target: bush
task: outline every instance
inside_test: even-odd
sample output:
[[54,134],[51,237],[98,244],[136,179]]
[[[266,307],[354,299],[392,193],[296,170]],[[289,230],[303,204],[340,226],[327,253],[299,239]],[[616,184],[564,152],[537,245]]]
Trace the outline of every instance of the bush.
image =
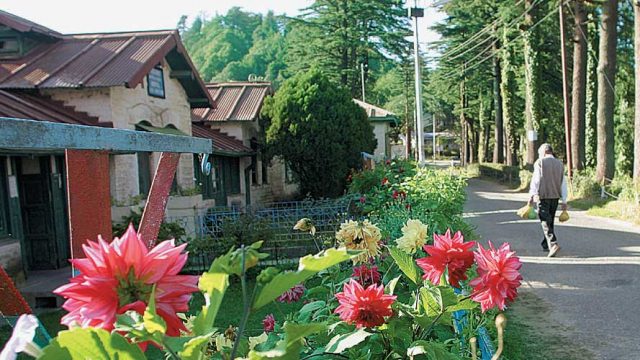
[[572,184],[573,190],[572,198],[589,198],[599,196],[600,192],[600,184],[596,181],[595,173],[593,169],[588,169],[584,170],[573,172]]
[[319,70],[313,69],[305,73],[301,73],[285,81],[277,93],[265,101],[262,114],[270,121],[266,135],[268,152],[272,155],[281,156],[299,178],[302,194],[308,194],[315,198],[324,197],[336,197],[343,194],[349,169],[362,167],[361,152],[373,152],[376,142],[371,125],[364,110],[354,103],[348,91],[334,84]]
[[520,181],[519,177],[520,171],[519,167],[515,166],[509,166],[502,164],[483,163],[479,165],[479,169],[480,175],[493,178],[498,180],[499,182],[508,184],[514,186],[520,186]]
[[[170,239],[174,239],[177,241],[185,240],[186,233],[184,228],[178,222],[161,222],[157,240],[162,241]],[[133,210],[129,216],[122,217],[121,222],[112,224],[113,237],[121,237],[125,232],[130,224],[133,224],[136,229],[139,229],[139,225],[141,220],[142,214]]]

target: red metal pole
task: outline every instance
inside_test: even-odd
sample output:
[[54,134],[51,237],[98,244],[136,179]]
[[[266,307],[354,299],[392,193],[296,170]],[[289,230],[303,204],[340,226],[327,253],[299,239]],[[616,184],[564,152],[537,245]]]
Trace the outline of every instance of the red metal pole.
[[71,251],[71,258],[80,258],[85,257],[81,247],[88,240],[96,241],[99,235],[111,242],[112,235],[109,166],[109,156],[107,151],[81,150],[72,150],[66,149],[65,153],[67,173],[67,188]]
[[566,150],[568,173],[568,177],[571,178],[573,169],[571,149],[571,139],[570,118],[570,114],[569,110],[570,108],[568,90],[567,68],[566,63],[565,35],[564,26],[563,0],[561,0],[559,4],[559,8],[561,47],[562,74],[563,86],[564,119],[565,125],[565,134]]
[[158,234],[164,215],[171,187],[177,169],[180,153],[166,153],[162,152],[160,157],[142,217],[138,232],[139,236],[148,248],[152,248],[156,243]]

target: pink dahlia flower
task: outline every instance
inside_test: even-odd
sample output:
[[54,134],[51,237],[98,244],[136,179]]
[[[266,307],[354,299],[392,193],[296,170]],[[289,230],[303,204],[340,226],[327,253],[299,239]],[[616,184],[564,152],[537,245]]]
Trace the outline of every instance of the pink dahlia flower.
[[355,323],[358,328],[379,326],[385,323],[384,317],[391,316],[393,313],[391,307],[397,296],[384,294],[384,289],[382,285],[373,284],[364,289],[362,285],[355,280],[351,279],[349,283],[344,284],[342,292],[335,294],[340,304],[335,310],[339,315],[342,320],[350,324]]
[[273,314],[268,314],[262,321],[263,326],[263,330],[267,333],[274,331],[276,322],[274,317]]
[[478,277],[469,283],[473,288],[471,298],[481,304],[482,311],[485,312],[494,307],[504,310],[507,302],[512,302],[517,296],[517,289],[521,284],[522,277],[518,270],[520,269],[522,265],[519,259],[511,249],[509,244],[505,243],[496,250],[491,242],[489,242],[489,248],[485,249],[480,244],[475,254],[475,259],[478,266]]
[[298,301],[304,294],[305,290],[305,289],[304,285],[300,284],[298,284],[291,288],[281,295],[276,299],[279,302],[283,302],[290,303]]
[[473,264],[474,256],[471,248],[475,246],[475,242],[465,242],[462,234],[458,231],[451,238],[451,233],[448,229],[444,235],[434,234],[434,245],[425,245],[423,248],[430,256],[423,258],[417,260],[417,264],[422,268],[425,273],[422,279],[429,279],[434,285],[438,285],[443,274],[448,271],[449,282],[453,287],[458,287],[460,280],[467,280],[466,271]]
[[354,268],[351,277],[355,279],[364,286],[368,286],[372,284],[379,284],[380,282],[381,276],[378,270],[378,267],[374,265],[369,268],[369,267],[363,264],[363,265]]
[[54,293],[67,299],[62,307],[69,312],[60,322],[68,326],[75,324],[84,327],[94,327],[113,330],[117,315],[132,309],[142,314],[147,306],[154,285],[156,286],[155,297],[157,314],[167,322],[167,335],[176,336],[187,329],[175,313],[187,311],[191,293],[198,290],[198,276],[178,275],[187,260],[187,253],[183,253],[186,244],[175,246],[173,240],[167,240],[148,250],[131,224],[125,234],[109,243],[99,237],[97,242],[88,241],[83,247],[86,258],[70,260],[81,275],[73,277],[68,284],[57,288]]

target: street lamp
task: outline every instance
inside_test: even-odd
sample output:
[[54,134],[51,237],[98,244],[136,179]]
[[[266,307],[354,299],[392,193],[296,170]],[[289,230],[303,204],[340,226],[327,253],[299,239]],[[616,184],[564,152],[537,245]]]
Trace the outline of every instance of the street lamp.
[[415,99],[416,108],[417,135],[418,164],[424,164],[424,141],[422,111],[421,71],[419,57],[418,21],[418,18],[424,17],[424,9],[417,6],[417,0],[414,0],[414,7],[409,8],[409,16],[413,18],[414,22],[414,54],[415,76]]

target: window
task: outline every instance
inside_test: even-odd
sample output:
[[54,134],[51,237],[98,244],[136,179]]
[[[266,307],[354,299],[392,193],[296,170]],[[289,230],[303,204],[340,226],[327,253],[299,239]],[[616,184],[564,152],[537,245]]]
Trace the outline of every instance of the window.
[[148,95],[161,98],[165,98],[165,89],[164,82],[163,69],[159,67],[156,67],[151,70],[147,76],[147,83]]
[[0,54],[2,55],[19,54],[20,52],[20,43],[18,38],[16,37],[0,37]]
[[262,178],[262,183],[264,184],[268,184],[268,174],[269,162],[264,153],[264,151],[261,155]]
[[253,150],[253,154],[251,157],[251,172],[252,184],[255,185],[259,185],[258,180],[257,167],[258,169],[257,162],[258,141],[254,138],[253,137],[250,142],[251,149]]
[[214,168],[214,163],[211,157],[208,162],[212,165],[210,175],[206,175],[202,172],[200,160],[198,156],[194,156],[194,171],[197,183],[202,193],[203,199],[211,199],[215,198],[215,195],[218,185],[216,181],[216,177],[219,171]]
[[227,195],[238,194],[240,193],[240,173],[239,158],[225,157],[220,157],[220,163],[222,182],[224,185],[224,190]]
[[148,195],[150,190],[151,182],[150,158],[151,152],[137,152],[138,171],[139,193],[142,195]]
[[0,238],[8,237],[10,232],[9,225],[9,218],[8,214],[9,204],[7,190],[6,173],[5,169],[6,157],[0,157]]

